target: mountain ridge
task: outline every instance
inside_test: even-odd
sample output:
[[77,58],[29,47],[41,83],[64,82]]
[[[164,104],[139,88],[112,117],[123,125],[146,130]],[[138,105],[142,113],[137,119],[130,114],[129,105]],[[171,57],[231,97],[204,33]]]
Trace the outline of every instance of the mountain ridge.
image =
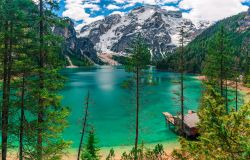
[[151,54],[154,60],[158,60],[164,58],[168,53],[173,51],[178,45],[178,39],[179,29],[182,25],[188,32],[187,37],[190,41],[192,40],[205,29],[207,24],[205,22],[202,29],[197,28],[191,21],[182,17],[182,11],[170,11],[162,9],[158,6],[147,5],[136,8],[132,10],[127,14],[123,16],[118,14],[110,15],[101,20],[96,21],[92,23],[82,27],[80,31],[77,36],[78,38],[80,37],[89,38],[94,45],[94,47],[98,54],[106,53],[118,55],[127,55],[126,49],[129,48],[135,38],[140,34],[148,45],[151,51]]
[[80,61],[84,61],[87,63],[96,64],[100,64],[102,63],[99,58],[98,59],[97,53],[92,42],[87,38],[81,37],[77,37],[77,33],[74,27],[74,23],[71,19],[67,19],[66,21],[67,25],[64,27],[55,27],[53,30],[54,33],[58,35],[63,37],[64,39],[63,50],[62,48],[63,55],[65,55],[76,58],[77,59]]
[[[197,73],[201,73],[202,67],[207,53],[209,48],[209,43],[213,38],[219,31],[222,26],[226,29],[226,38],[229,39],[229,46],[235,49],[239,52],[239,57],[241,62],[244,62],[245,56],[242,52],[242,47],[250,44],[250,7],[247,12],[243,12],[233,16],[224,19],[217,22],[205,30],[186,46],[185,51],[186,49],[185,56],[185,67],[187,72]],[[172,71],[176,71],[177,67],[177,61],[178,57],[176,53],[171,55],[167,58],[163,60],[158,64],[158,68],[165,69]],[[245,66],[239,66],[244,67]],[[250,50],[250,45],[249,48]]]

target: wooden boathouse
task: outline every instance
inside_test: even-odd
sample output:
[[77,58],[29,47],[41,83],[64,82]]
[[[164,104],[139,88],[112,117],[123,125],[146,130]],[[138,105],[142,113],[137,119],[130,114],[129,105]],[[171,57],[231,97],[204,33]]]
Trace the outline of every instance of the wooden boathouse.
[[[197,125],[199,121],[199,118],[196,112],[192,111],[188,111],[188,114],[184,115],[184,129],[183,134],[188,137],[196,137],[198,134],[198,130]],[[163,116],[164,114],[166,121],[166,123],[168,126],[170,130],[173,126],[174,128],[174,130],[178,132],[176,133],[180,133],[181,123],[182,123],[181,116],[182,115],[174,116],[168,112],[163,112]]]

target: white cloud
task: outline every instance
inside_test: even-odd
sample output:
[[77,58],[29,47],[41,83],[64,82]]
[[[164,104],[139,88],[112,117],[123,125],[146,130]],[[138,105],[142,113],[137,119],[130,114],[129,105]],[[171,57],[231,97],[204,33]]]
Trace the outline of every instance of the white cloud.
[[111,4],[106,7],[106,8],[110,10],[116,10],[122,8],[116,5]]
[[183,9],[191,9],[190,13],[185,13],[182,15],[186,18],[193,20],[195,23],[201,20],[211,21],[215,21],[223,19],[223,18],[231,16],[243,11],[244,11],[248,8],[247,7],[242,5],[242,2],[246,0],[184,0],[180,2],[179,7]]
[[176,3],[179,1],[177,0],[127,0],[130,2],[136,3],[140,3],[154,5],[160,5],[168,3]]
[[85,22],[87,23],[85,24],[89,24],[95,21],[99,20],[104,19],[104,16],[98,16],[94,17],[89,17]]
[[166,10],[173,11],[178,11],[180,9],[173,6],[162,6],[161,8]]
[[117,14],[121,15],[122,16],[126,13],[119,11],[115,11],[110,14],[110,15]]
[[162,5],[168,3],[176,3],[179,1],[177,0],[112,0],[115,2],[121,4],[125,4],[123,3],[130,4],[134,4],[139,3],[143,4],[158,5]]
[[88,9],[87,8],[92,10],[95,11],[99,11],[100,9],[99,5],[95,4],[87,3],[86,2],[83,6],[84,9]]
[[63,12],[63,16],[66,17],[72,18],[74,20],[79,21],[89,17],[91,15],[87,14],[84,10],[84,7],[82,1],[83,0],[66,0],[65,3],[66,3],[65,8],[67,9]]
[[[86,13],[85,9],[90,9],[92,11],[99,11],[100,9],[100,8],[97,4],[93,4],[88,2],[83,3],[85,2],[82,0],[67,0],[65,1],[66,5],[65,6],[66,10],[64,11],[62,15],[65,17],[68,17],[76,21],[81,21],[81,20],[85,23],[83,24],[88,24],[96,20],[98,20],[104,18],[104,16],[90,17],[92,16],[88,13]],[[94,2],[96,3],[100,2],[100,0],[96,0],[92,2]]]
[[125,3],[127,1],[125,0],[114,0],[114,2],[121,4]]
[[123,8],[126,8],[124,9],[131,7],[132,7],[136,4],[134,3],[130,3],[123,6]]
[[104,19],[104,16],[99,16],[95,17],[88,17],[85,21],[85,23],[78,24],[75,28],[77,32],[78,31],[84,26],[91,23],[99,20]]

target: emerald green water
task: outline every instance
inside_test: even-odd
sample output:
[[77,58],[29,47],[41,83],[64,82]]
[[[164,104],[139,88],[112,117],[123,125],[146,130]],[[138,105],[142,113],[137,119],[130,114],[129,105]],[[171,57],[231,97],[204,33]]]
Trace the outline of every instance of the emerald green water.
[[[80,137],[81,121],[83,114],[83,109],[84,99],[89,89],[91,101],[89,111],[89,116],[88,123],[94,126],[99,142],[99,146],[104,147],[128,145],[132,145],[134,141],[135,104],[134,93],[134,89],[125,88],[123,87],[124,81],[131,79],[132,74],[126,72],[121,68],[105,67],[88,69],[86,68],[66,69],[62,72],[68,79],[64,89],[61,93],[63,96],[63,104],[71,109],[71,114],[69,118],[69,126],[64,133],[64,138],[73,142],[72,147],[78,147]],[[177,140],[177,136],[166,128],[165,120],[161,112],[168,112],[175,114],[180,111],[175,93],[179,87],[179,85],[173,82],[178,80],[178,74],[158,71],[153,70],[149,77],[142,80],[141,84],[147,84],[153,81],[152,85],[148,85],[141,88],[140,127],[140,141],[148,143],[172,142]],[[186,76],[185,83],[186,110],[196,110],[198,106],[201,93],[201,82],[190,76]]]

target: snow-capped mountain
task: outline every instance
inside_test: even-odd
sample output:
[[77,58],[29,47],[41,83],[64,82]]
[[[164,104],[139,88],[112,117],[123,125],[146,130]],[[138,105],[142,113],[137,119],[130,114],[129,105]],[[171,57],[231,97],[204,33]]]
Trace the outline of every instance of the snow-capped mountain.
[[187,41],[190,41],[195,38],[197,34],[207,27],[207,23],[202,21],[200,27],[196,27],[191,20],[186,19],[182,17],[182,12],[178,11],[168,11],[157,6],[153,6],[143,6],[136,8],[132,10],[127,14],[122,16],[118,14],[110,15],[101,20],[92,23],[83,27],[78,33],[78,37],[85,37],[90,39],[95,46],[95,48],[99,54],[103,53],[112,54],[121,54],[119,55],[127,54],[125,49],[130,48],[130,46],[133,41],[138,35],[140,33],[143,38],[150,48],[152,56],[156,59],[164,57],[166,53],[170,52],[179,45],[179,30],[182,25],[187,32]]

